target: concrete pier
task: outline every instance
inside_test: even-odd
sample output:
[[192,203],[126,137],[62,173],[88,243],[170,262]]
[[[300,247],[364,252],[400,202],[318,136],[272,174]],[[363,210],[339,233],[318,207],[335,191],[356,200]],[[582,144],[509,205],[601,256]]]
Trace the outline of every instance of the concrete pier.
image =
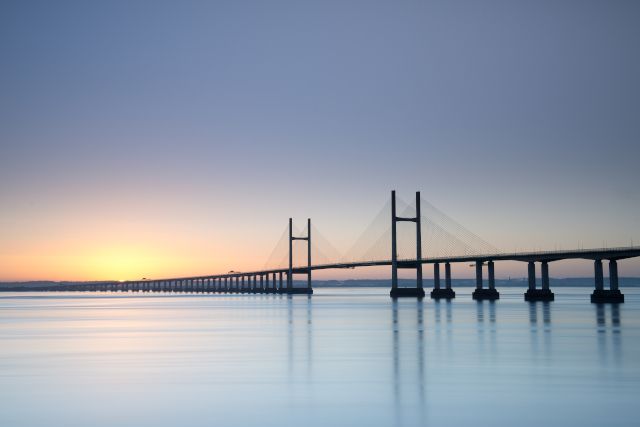
[[495,300],[499,299],[499,292],[495,289],[493,261],[488,261],[488,269],[490,281],[488,289],[483,287],[483,260],[476,260],[475,266],[476,272],[476,288],[471,295],[474,300]]
[[445,263],[445,289],[441,288],[440,283],[440,274],[439,263],[434,263],[434,287],[429,296],[433,299],[450,299],[455,298],[455,292],[451,288],[451,270],[450,263]]
[[524,295],[525,301],[533,302],[536,301],[554,301],[554,294],[550,291],[549,284],[549,276],[548,261],[543,261],[541,265],[542,281],[542,289],[536,289],[536,279],[535,262],[529,260],[528,265],[528,288]]
[[609,290],[604,289],[604,282],[602,260],[595,260],[594,264],[595,276],[595,289],[591,296],[591,303],[624,303],[624,296],[619,289],[618,277],[617,260],[611,259],[609,262]]

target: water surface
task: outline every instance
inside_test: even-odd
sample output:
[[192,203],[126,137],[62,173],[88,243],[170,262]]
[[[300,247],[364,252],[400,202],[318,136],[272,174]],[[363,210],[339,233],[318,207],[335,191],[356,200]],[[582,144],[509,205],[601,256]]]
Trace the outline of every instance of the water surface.
[[495,303],[471,301],[471,288],[456,289],[458,297],[449,303],[406,299],[393,303],[386,288],[318,289],[313,297],[270,295],[209,295],[50,293],[0,294],[0,426],[279,426],[467,426],[474,424],[498,426],[567,426],[635,425],[640,387],[640,289],[623,289],[627,302],[619,306],[589,304],[590,288],[555,288],[556,301],[549,303],[525,303],[522,289],[500,289],[501,299]]

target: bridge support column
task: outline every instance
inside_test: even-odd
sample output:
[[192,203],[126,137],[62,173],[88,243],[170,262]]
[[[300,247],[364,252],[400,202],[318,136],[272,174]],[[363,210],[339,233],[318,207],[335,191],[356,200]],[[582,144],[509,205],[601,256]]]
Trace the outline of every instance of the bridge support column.
[[308,217],[307,228],[307,249],[308,257],[307,268],[308,266],[307,275],[307,294],[313,294],[312,285],[312,270],[311,268],[312,264],[311,241],[311,221]]
[[594,264],[595,274],[595,289],[591,296],[591,303],[624,303],[624,295],[619,291],[618,275],[617,260],[611,259],[609,262],[609,275],[610,289],[606,290],[604,288],[604,282],[602,262],[601,260],[596,260]]
[[281,270],[279,273],[279,293],[283,293],[285,292],[283,280],[283,273]]
[[488,280],[489,290],[495,290],[495,277],[494,262],[492,261],[488,261],[487,265],[488,271]]
[[[307,219],[307,235],[303,237],[294,237],[292,234],[292,218],[289,218],[289,263],[287,279],[287,288],[286,292],[289,294],[306,294],[310,295],[313,294],[311,275],[311,220]],[[293,269],[293,241],[302,240],[307,242],[307,269]],[[293,281],[294,274],[306,274],[307,276],[307,286],[303,288],[294,288]]]
[[535,261],[528,261],[528,288],[524,296],[525,301],[533,302],[538,301],[554,301],[554,294],[550,291],[549,284],[549,274],[548,261],[542,261],[541,265],[542,285],[541,289],[536,289],[536,276]]
[[433,299],[450,299],[455,297],[455,292],[451,288],[451,274],[450,263],[445,263],[445,287],[443,290],[440,286],[440,274],[439,263],[434,263],[434,287],[429,296]]
[[475,300],[495,300],[499,299],[499,293],[495,288],[494,269],[494,265],[492,260],[487,263],[488,267],[489,281],[489,288],[483,288],[483,260],[477,260],[475,264],[476,270],[476,288],[472,294],[472,298]]
[[[406,297],[413,297],[422,298],[426,295],[423,286],[422,268],[421,233],[421,221],[420,192],[416,192],[416,216],[412,218],[405,218],[396,216],[396,198],[395,191],[392,191],[391,198],[391,222],[392,220],[391,234],[392,284],[390,294],[391,298]],[[416,225],[416,261],[398,261],[397,256],[397,235],[396,224],[403,221],[414,222]],[[398,268],[416,269],[416,287],[398,287]]]

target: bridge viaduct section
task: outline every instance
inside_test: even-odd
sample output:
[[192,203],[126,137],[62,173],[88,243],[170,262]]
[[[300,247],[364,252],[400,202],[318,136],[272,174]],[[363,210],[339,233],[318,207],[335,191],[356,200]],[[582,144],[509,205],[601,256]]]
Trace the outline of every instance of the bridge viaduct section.
[[[288,245],[289,253],[288,267],[250,272],[235,272],[206,276],[150,280],[61,285],[31,289],[46,291],[159,292],[272,294],[312,294],[312,270],[337,269],[373,266],[391,266],[391,297],[424,297],[423,278],[423,265],[432,263],[434,286],[429,295],[434,299],[451,299],[456,297],[451,285],[451,263],[472,263],[475,267],[475,277],[476,287],[471,296],[476,300],[499,300],[499,293],[495,287],[495,263],[499,261],[518,261],[527,263],[528,288],[524,295],[525,301],[554,301],[554,294],[550,291],[549,263],[567,259],[588,259],[594,261],[594,291],[591,295],[591,303],[624,303],[624,295],[619,291],[618,260],[640,256],[640,247],[600,249],[588,249],[542,252],[503,253],[426,258],[422,258],[422,243],[420,193],[416,193],[416,217],[397,217],[395,191],[391,193],[391,259],[312,265],[312,245],[311,220],[307,219],[307,236],[294,236],[291,217],[289,221]],[[397,222],[413,222],[416,226],[416,257],[412,259],[397,259]],[[307,262],[305,267],[294,267],[293,246],[296,241],[305,241],[307,245]],[[416,273],[416,287],[399,287],[398,282],[398,269],[414,269]],[[293,279],[296,274],[306,275],[306,287],[295,287]],[[603,261],[608,261],[609,279],[609,290],[604,287]],[[541,287],[537,288],[536,263],[541,265]],[[444,263],[444,287],[441,286],[440,265]],[[487,287],[484,286],[484,266],[487,270]]]

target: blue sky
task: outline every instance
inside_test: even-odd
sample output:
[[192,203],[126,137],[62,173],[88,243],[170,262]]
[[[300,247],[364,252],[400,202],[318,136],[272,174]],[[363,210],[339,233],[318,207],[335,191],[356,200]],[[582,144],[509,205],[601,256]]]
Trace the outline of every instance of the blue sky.
[[[640,3],[633,1],[486,1],[57,1],[3,1],[0,7],[0,220],[0,266],[5,278],[99,278],[112,273],[137,278],[137,264],[153,274],[202,274],[236,266],[262,265],[290,215],[303,220],[309,216],[339,248],[348,246],[396,188],[407,200],[417,189],[434,204],[495,245],[506,250],[581,246],[624,245],[640,241],[640,197],[638,163],[640,151]],[[640,262],[628,261],[621,265],[621,274],[640,274]],[[590,265],[567,266],[563,274],[590,274]]]

